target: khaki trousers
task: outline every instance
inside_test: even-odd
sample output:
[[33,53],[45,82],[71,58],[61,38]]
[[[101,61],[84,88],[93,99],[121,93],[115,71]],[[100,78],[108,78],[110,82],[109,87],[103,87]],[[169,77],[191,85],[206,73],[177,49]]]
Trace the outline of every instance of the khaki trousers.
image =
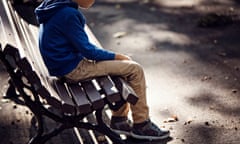
[[134,123],[140,123],[148,119],[149,117],[149,109],[146,100],[146,89],[145,78],[143,70],[141,66],[137,63],[133,61],[127,60],[114,60],[95,62],[84,59],[85,60],[82,60],[74,70],[66,75],[65,76],[65,77],[75,81],[77,81],[92,77],[106,75],[117,75],[123,77],[127,82],[133,89],[135,91],[139,98],[138,102],[134,105],[130,105],[129,103],[126,104],[117,111],[113,111],[112,114],[114,116],[128,116],[128,113],[131,108],[132,116]]

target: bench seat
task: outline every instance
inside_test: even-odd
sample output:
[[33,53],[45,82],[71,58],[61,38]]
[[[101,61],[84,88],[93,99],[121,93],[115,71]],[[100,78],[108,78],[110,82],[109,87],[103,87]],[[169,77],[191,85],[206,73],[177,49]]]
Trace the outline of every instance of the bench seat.
[[[22,101],[34,114],[37,117],[39,125],[39,130],[37,134],[28,144],[38,144],[46,142],[47,140],[56,135],[65,129],[75,127],[96,130],[108,136],[113,142],[124,143],[117,134],[110,130],[102,119],[102,111],[106,106],[113,110],[119,109],[124,103],[128,102],[134,104],[137,102],[138,98],[132,89],[126,84],[122,78],[115,76],[106,76],[96,77],[74,83],[70,83],[65,80],[51,77],[49,81],[49,86],[53,89],[49,91],[49,87],[46,87],[42,82],[42,78],[38,76],[35,68],[31,66],[31,65],[26,57],[21,57],[18,49],[8,44],[2,51],[1,47],[0,56],[1,60],[4,64],[10,76],[9,84],[10,86],[7,92],[7,97],[11,99],[18,99],[18,101]],[[44,135],[43,136],[42,120],[42,116],[46,116],[61,124],[61,126]],[[98,125],[88,123],[83,123],[81,120],[89,114],[95,112]],[[46,105],[50,106],[55,109],[57,113],[49,111],[45,106]]]

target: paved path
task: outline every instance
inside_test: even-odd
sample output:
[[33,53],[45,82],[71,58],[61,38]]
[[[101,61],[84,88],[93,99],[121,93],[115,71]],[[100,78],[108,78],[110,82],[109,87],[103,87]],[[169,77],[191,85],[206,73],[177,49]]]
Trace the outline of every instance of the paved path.
[[[179,144],[183,143],[192,144],[240,144],[240,110],[239,106],[240,100],[240,76],[239,72],[240,62],[239,22],[235,22],[231,25],[213,28],[201,28],[197,27],[198,20],[202,15],[212,12],[228,14],[232,15],[240,13],[236,10],[240,6],[234,1],[210,2],[202,0],[196,1],[178,1],[154,0],[158,6],[147,3],[143,0],[139,1],[133,0],[98,0],[94,7],[84,12],[93,31],[105,48],[130,55],[135,60],[142,64],[145,70],[148,88],[148,100],[151,110],[150,114],[152,119],[161,126],[171,130],[172,140],[167,144]],[[164,123],[165,120],[172,117],[174,114],[180,119],[176,122]]]

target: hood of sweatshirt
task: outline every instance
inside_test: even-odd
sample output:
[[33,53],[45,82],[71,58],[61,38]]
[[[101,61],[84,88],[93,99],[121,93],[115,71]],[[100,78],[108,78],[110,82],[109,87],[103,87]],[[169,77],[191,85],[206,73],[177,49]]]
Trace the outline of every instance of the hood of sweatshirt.
[[36,17],[39,24],[43,23],[47,21],[57,12],[63,8],[69,6],[77,9],[78,8],[78,4],[74,2],[71,0],[44,0],[35,10]]

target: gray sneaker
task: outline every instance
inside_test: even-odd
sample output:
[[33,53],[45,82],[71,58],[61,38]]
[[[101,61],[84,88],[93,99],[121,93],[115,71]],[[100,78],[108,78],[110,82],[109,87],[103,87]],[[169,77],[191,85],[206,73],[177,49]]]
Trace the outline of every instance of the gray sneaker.
[[149,120],[146,121],[141,124],[142,125],[136,124],[136,125],[134,124],[131,134],[132,137],[138,139],[154,140],[158,140],[168,138],[170,134],[171,133],[167,130],[163,129],[161,129],[152,122]]
[[112,117],[111,119],[110,128],[115,132],[119,134],[123,134],[129,136],[131,135],[132,127],[132,122],[126,117]]

